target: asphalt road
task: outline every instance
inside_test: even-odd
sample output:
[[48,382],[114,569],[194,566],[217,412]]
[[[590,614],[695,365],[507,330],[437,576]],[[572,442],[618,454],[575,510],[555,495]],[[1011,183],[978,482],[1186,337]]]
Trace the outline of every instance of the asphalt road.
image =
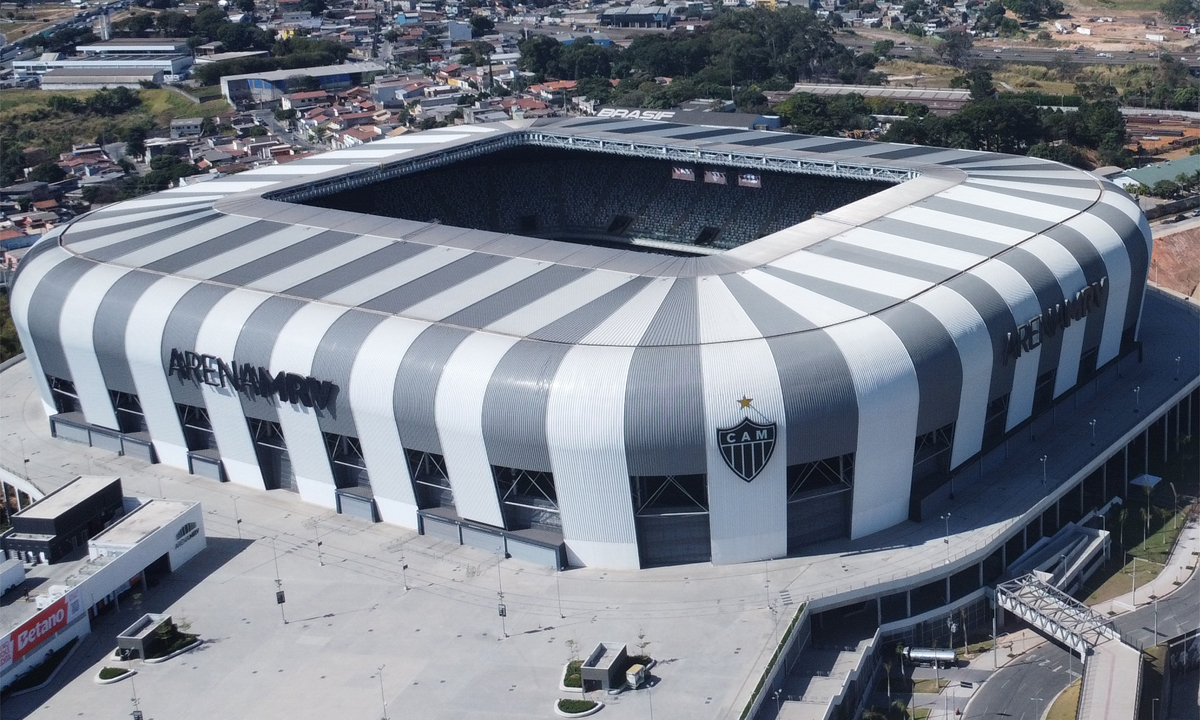
[[965,710],[963,720],[992,720],[996,718],[1011,718],[1015,720],[1039,720],[1057,695],[1079,676],[1081,665],[1067,651],[1052,643],[1047,643],[1022,655],[997,671],[986,681],[980,685],[974,697]]
[[[1177,590],[1159,602],[1157,607],[1158,623],[1158,642],[1168,640],[1200,626],[1200,574],[1193,573],[1192,577]],[[1145,647],[1155,644],[1154,630],[1155,616],[1155,608],[1150,605],[1133,612],[1113,618],[1113,625],[1135,644]]]

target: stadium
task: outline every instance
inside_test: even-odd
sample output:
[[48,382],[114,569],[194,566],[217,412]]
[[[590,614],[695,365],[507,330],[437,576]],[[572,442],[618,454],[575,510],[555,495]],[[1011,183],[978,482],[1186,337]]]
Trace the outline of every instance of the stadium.
[[12,290],[13,316],[55,435],[269,492],[290,491],[319,506],[544,564],[633,568],[700,562],[728,564],[803,554],[814,544],[864,537],[923,516],[921,503],[973,459],[997,446],[1136,345],[1151,245],[1149,225],[1131,197],[1090,173],[1031,157],[616,118],[580,118],[455,127],[418,133],[193,184],[100,209],[46,235],[25,257]]

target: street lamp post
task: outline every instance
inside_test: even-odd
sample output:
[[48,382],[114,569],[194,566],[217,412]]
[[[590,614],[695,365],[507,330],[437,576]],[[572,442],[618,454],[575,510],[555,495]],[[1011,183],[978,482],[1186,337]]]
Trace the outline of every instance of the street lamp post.
[[1140,385],[1135,387],[1133,390],[1135,397],[1135,405],[1134,412],[1136,413],[1140,412]]
[[1094,448],[1096,440],[1095,434],[1096,419],[1093,419],[1088,422],[1091,428],[1091,444]]
[[1181,357],[1177,356],[1175,359],[1176,370],[1175,371],[1175,380],[1179,380],[1180,374],[1180,369]]
[[1048,455],[1042,455],[1040,459],[1042,466],[1042,484],[1044,487],[1047,483],[1047,466],[1046,464],[1048,459]]
[[377,672],[381,691],[382,715],[382,720],[388,720],[386,701],[386,697],[384,689],[383,676],[383,670],[386,665],[382,665],[377,668]]
[[945,563],[949,565],[950,559],[950,548],[949,539],[948,522],[952,514],[948,512],[940,517],[945,522],[945,530],[944,543],[946,546],[946,558]]

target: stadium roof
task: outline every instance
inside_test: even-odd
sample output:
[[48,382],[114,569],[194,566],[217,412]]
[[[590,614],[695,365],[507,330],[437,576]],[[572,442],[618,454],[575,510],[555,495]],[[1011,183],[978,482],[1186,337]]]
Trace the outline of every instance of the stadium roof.
[[[585,118],[462,126],[411,134],[221,178],[110,206],[75,221],[53,237],[69,252],[103,264],[285,296],[301,302],[411,318],[418,321],[555,342],[576,342],[589,333],[574,322],[595,322],[570,311],[614,294],[642,298],[626,307],[612,301],[595,312],[625,315],[624,322],[592,340],[601,345],[676,345],[767,337],[838,325],[905,304],[933,302],[939,285],[961,283],[960,293],[982,293],[978,281],[1026,297],[1029,288],[998,255],[1015,264],[1029,253],[1057,257],[1043,236],[1067,222],[1116,230],[1119,238],[1145,223],[1135,205],[1111,183],[1079,170],[1040,159],[981,152],[637,120]],[[894,186],[810,220],[716,255],[682,257],[557,241],[302,205],[301,200],[376,183],[436,156],[466,158],[519,143],[701,164],[895,182]],[[718,323],[697,331],[705,313],[705,277],[720,276],[728,288],[717,294],[764,322],[756,329]],[[660,306],[677,302],[683,320],[654,325]],[[1020,311],[1038,314],[1037,299],[1029,295]],[[798,300],[803,312],[783,313],[780,302],[794,307]]]
[[319,77],[334,75],[370,72],[380,72],[386,70],[383,66],[369,62],[288,69],[238,75],[222,76],[222,82],[227,83],[234,80],[251,79],[257,79],[268,81],[285,80],[289,78],[306,76]]

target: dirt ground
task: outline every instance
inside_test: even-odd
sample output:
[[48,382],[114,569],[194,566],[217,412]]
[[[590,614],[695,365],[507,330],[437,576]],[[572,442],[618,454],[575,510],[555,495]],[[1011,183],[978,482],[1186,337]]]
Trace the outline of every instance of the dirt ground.
[[1200,300],[1200,221],[1191,221],[1188,226],[1175,230],[1167,226],[1156,227],[1150,279],[1164,287]]
[[[19,7],[14,3],[0,3],[0,34],[4,35],[7,43],[13,43],[29,35],[40,31],[54,22],[73,16],[79,9],[69,5],[38,5],[30,7]],[[10,11],[14,17],[9,17]]]

